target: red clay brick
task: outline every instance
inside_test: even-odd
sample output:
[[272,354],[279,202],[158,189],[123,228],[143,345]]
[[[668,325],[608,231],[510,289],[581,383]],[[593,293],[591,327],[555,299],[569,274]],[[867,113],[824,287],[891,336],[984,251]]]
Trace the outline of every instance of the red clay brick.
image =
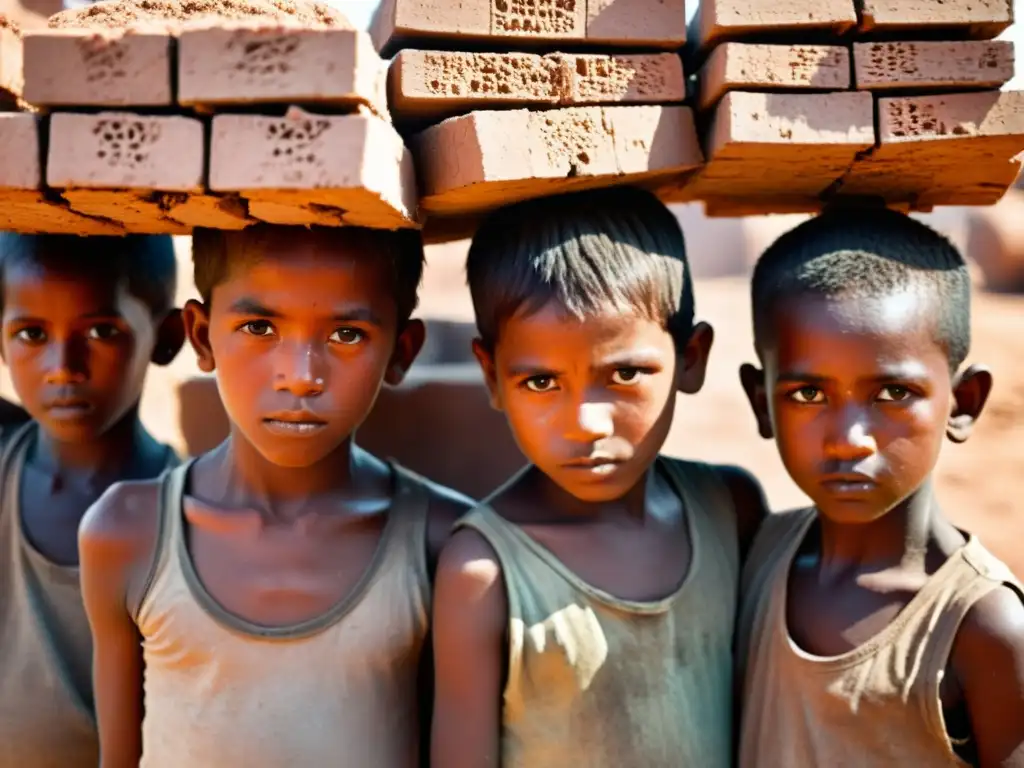
[[655,40],[667,47],[678,48],[686,41],[686,14],[684,0],[587,0],[586,38],[596,43],[603,42],[622,45],[633,43],[648,45]]
[[892,31],[912,33],[938,29],[956,31],[956,36],[977,39],[990,39],[996,37],[1013,22],[1013,0],[862,0],[862,16],[861,29],[866,32],[881,31]]
[[714,106],[726,92],[736,90],[847,90],[851,87],[849,50],[840,46],[772,45],[728,42],[716,47],[700,73],[700,90],[699,105],[702,110]]
[[12,29],[5,27],[0,27],[0,107],[7,107],[15,105],[23,93],[23,46],[21,38]]
[[1015,180],[1020,167],[1018,156],[1024,149],[1024,91],[1000,91],[879,99],[879,148],[855,164],[842,185],[842,193],[879,195],[892,202],[908,203],[916,208],[940,205],[988,205],[997,201]]
[[127,232],[154,234],[189,234],[194,226],[221,229],[241,229],[255,222],[246,215],[244,205],[239,201],[206,194],[180,193],[144,193],[128,190],[69,189],[62,192],[62,197],[79,213],[115,221]]
[[113,189],[178,192],[200,192],[203,188],[204,158],[204,130],[200,120],[181,116],[149,116],[119,112],[102,112],[97,114],[56,113],[51,117],[49,149],[46,172],[47,185],[56,188]]
[[247,201],[250,216],[274,223],[315,223],[348,224],[392,229],[416,226],[416,186],[412,158],[397,132],[386,122],[370,115],[322,116],[292,108],[284,118],[249,115],[217,115],[213,119],[210,159],[210,188],[217,192],[240,193]]
[[707,145],[707,164],[694,181],[670,200],[705,200],[709,210],[740,206],[747,213],[783,213],[818,210],[820,196],[845,174],[859,153],[865,152],[874,145],[873,105],[870,93],[853,91],[821,94],[777,94],[728,92],[717,107]]
[[590,54],[553,54],[542,56],[525,53],[469,53],[434,51],[404,50],[392,61],[389,86],[391,107],[397,119],[431,119],[499,106],[682,102],[686,95],[681,58],[673,54],[652,54],[613,56]]
[[1011,79],[1014,73],[1014,47],[1012,41],[916,42],[902,42],[856,43],[853,47],[856,85],[857,89],[876,90],[905,89],[931,89],[962,90],[975,88],[997,88]]
[[379,116],[389,119],[385,88],[386,68],[365,32],[353,29],[311,28],[275,22],[218,22],[216,26],[190,27],[181,32],[178,47],[178,103],[191,106],[218,107],[248,103],[326,104],[342,106],[367,105]]
[[654,183],[694,170],[702,161],[691,110],[686,107],[637,106],[633,107],[577,107],[537,112],[523,110],[474,112],[466,116],[450,119],[421,133],[415,142],[424,188],[422,206],[426,212],[458,216],[487,210],[518,200],[589,187],[621,183]]
[[71,211],[65,206],[47,200],[41,191],[42,175],[39,161],[40,157],[38,117],[24,113],[0,113],[0,229],[21,232],[46,232],[89,235],[94,234],[120,234],[124,231],[112,223],[92,220]]
[[99,107],[149,106],[167,106],[173,103],[171,80],[171,36],[163,31],[133,31],[102,29],[49,29],[25,33],[24,42],[25,70],[25,99],[34,105],[50,107],[80,106]]
[[685,14],[682,0],[460,0],[456,2],[441,0],[383,0],[371,25],[371,34],[379,52],[389,58],[402,47],[415,41],[454,39],[501,42],[501,47],[522,46],[589,39],[598,45],[618,45],[626,47],[671,50],[680,48],[685,41]]
[[782,33],[832,32],[839,35],[854,27],[858,20],[854,0],[815,0],[810,4],[805,0],[701,0],[697,15],[698,45],[701,50],[707,51],[716,44],[726,40],[741,40]]

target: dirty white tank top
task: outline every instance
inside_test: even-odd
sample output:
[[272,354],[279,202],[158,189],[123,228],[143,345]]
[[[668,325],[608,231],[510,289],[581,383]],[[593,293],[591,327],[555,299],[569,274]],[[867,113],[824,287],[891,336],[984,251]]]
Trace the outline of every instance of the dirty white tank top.
[[[38,424],[30,422],[0,434],[0,630],[0,768],[96,768],[100,760],[94,713],[91,676],[92,638],[80,590],[79,567],[56,564],[39,552],[25,536],[22,528],[21,481],[28,454],[38,432]],[[168,447],[168,466],[176,464],[178,459]]]
[[417,685],[420,654],[427,630],[430,599],[426,549],[428,494],[423,480],[396,466],[394,500],[372,562],[350,593],[325,614],[294,626],[269,628],[256,625],[226,611],[204,588],[195,570],[186,545],[183,502],[191,462],[166,475],[161,490],[161,541],[157,563],[136,619],[143,638],[145,669],[145,711],[141,768],[323,768],[414,768],[420,759]]
[[501,565],[508,601],[508,675],[503,697],[501,768],[730,768],[732,761],[732,642],[739,576],[738,542],[732,496],[711,466],[659,457],[658,462],[683,501],[693,554],[690,570],[677,591],[660,601],[642,602],[619,599],[583,581],[526,532],[483,505],[456,524],[479,532],[495,551]]
[[946,729],[939,689],[959,626],[973,604],[1004,584],[1022,594],[1011,572],[972,537],[939,568],[889,625],[868,642],[838,657],[818,657],[803,651],[790,637],[786,622],[786,588],[793,558],[818,515],[812,508],[771,515],[758,535],[744,571],[738,645],[744,678],[740,768],[791,766],[803,768],[875,768],[882,766],[941,768],[966,765],[954,750]]

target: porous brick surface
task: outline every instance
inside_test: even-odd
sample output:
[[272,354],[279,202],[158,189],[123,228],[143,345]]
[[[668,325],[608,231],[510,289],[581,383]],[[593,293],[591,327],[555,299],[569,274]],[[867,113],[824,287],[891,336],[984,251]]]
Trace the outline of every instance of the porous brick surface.
[[770,37],[829,33],[837,35],[845,33],[857,24],[858,19],[854,0],[814,0],[813,4],[805,0],[701,0],[696,19],[697,45],[701,50],[708,51],[717,43],[727,40],[755,39],[759,37]]
[[853,47],[856,86],[860,89],[877,90],[904,89],[946,89],[997,88],[1011,79],[1014,73],[1014,47],[1012,41],[960,41],[956,42],[888,42],[856,43]]
[[31,113],[0,113],[0,189],[11,190],[38,190],[42,187],[38,126],[38,118]]
[[352,29],[311,28],[265,22],[220,22],[187,28],[180,35],[178,49],[178,100],[180,104],[219,107],[244,103],[291,103],[348,106],[364,104],[381,117],[388,118],[385,87],[386,69],[366,33]]
[[386,57],[393,56],[401,47],[427,40],[451,40],[500,41],[503,47],[570,42],[652,49],[678,49],[686,40],[684,0],[455,0],[382,0],[371,24],[371,34],[378,50]]
[[666,103],[684,100],[686,92],[681,59],[673,54],[611,55],[583,54],[475,53],[404,50],[392,62],[389,78],[390,104],[397,119],[427,119],[460,114],[477,109],[499,106],[552,105],[622,103]]
[[1013,23],[1013,0],[862,0],[861,29],[867,32],[904,32],[916,35],[931,30],[955,31],[957,37],[966,37],[978,39],[992,39]]
[[219,115],[213,118],[210,154],[210,188],[217,192],[240,193],[247,201],[249,216],[273,223],[342,225],[347,224],[393,229],[416,226],[416,184],[412,158],[397,132],[385,121],[369,115],[324,116],[293,108],[283,118],[252,115]]
[[200,120],[182,116],[149,116],[119,112],[102,112],[95,114],[60,113],[51,116],[46,177],[48,186],[56,188],[114,189],[152,190],[174,192],[201,192],[203,187],[204,163],[204,130]]
[[783,213],[818,210],[821,198],[850,168],[858,155],[874,146],[873,102],[870,93],[853,91],[819,94],[755,93],[737,91],[726,94],[717,107],[707,142],[707,163],[695,180],[672,199],[685,200],[704,199],[713,216],[736,210],[736,215],[755,213]]
[[164,31],[146,31],[62,29],[27,32],[24,41],[25,73],[25,99],[36,106],[56,107],[79,106],[88,107],[167,106],[173,103],[171,79],[171,36]]
[[583,188],[620,183],[653,183],[694,170],[702,161],[691,112],[688,107],[622,106],[618,107],[575,107],[537,112],[525,110],[475,112],[443,122],[421,133],[415,142],[424,188],[421,204],[427,212],[461,215],[487,210],[519,200]]
[[745,44],[727,41],[715,49],[700,72],[700,109],[707,109],[715,105],[726,92],[734,90],[848,90],[851,84],[849,50],[838,46]]
[[879,147],[856,163],[842,183],[842,193],[880,195],[891,201],[911,203],[914,207],[929,207],[937,205],[988,205],[997,201],[1014,181],[1020,168],[1018,156],[1024,149],[1024,91],[1006,91],[886,98],[879,99]]
[[0,109],[14,106],[22,95],[23,87],[23,66],[22,40],[16,29],[0,26]]

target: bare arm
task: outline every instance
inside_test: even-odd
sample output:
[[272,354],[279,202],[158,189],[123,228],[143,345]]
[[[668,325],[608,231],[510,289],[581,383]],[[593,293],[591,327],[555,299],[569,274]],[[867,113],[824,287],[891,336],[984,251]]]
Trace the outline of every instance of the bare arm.
[[1010,588],[1001,588],[986,596],[971,609],[960,628],[952,652],[952,662],[957,679],[966,699],[973,735],[977,743],[980,768],[1024,768],[1024,601]]
[[494,768],[500,765],[500,740],[508,607],[500,566],[492,549],[475,531],[464,529],[455,533],[442,553],[438,567],[434,605],[434,647],[436,686],[432,739],[432,765],[442,768]]
[[138,603],[142,581],[148,573],[156,538],[157,487],[155,482],[121,483],[112,487],[86,513],[79,532],[80,568],[83,597],[94,640],[93,665],[94,692],[100,740],[101,768],[137,768],[142,753],[141,728],[143,716],[143,663],[141,637],[130,607]]
[[718,470],[721,478],[731,492],[736,513],[741,561],[745,561],[754,539],[764,519],[769,512],[768,504],[760,483],[747,470],[733,466],[719,466]]

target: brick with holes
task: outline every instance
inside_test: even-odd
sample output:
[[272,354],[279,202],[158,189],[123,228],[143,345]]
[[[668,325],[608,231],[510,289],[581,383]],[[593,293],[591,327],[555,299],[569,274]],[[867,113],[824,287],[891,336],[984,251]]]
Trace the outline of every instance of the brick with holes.
[[174,104],[171,80],[171,35],[165,31],[154,30],[94,29],[47,29],[26,32],[24,39],[25,77],[25,99],[31,104],[47,107],[118,107],[137,106],[160,107]]
[[1012,41],[900,42],[855,43],[853,47],[856,87],[860,89],[881,91],[892,90],[913,90],[918,91],[988,89],[998,88],[1013,78],[1014,70],[1014,46]]
[[1009,27],[1014,21],[1013,0],[861,0],[861,29],[866,32],[893,32],[911,35],[932,34],[939,31],[949,35],[949,39],[992,39]]

